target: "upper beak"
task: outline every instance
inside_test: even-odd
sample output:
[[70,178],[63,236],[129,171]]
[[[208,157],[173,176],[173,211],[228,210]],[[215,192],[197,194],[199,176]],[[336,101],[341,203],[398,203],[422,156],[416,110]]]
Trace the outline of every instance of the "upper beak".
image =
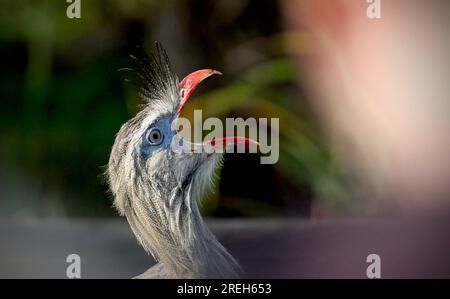
[[[179,83],[178,88],[180,95],[180,106],[177,112],[177,116],[181,112],[187,102],[195,89],[203,80],[215,74],[222,75],[222,73],[216,70],[208,69],[203,69],[194,72],[188,75]],[[232,136],[231,137],[227,137],[215,139],[207,141],[203,144],[196,144],[190,143],[190,145],[200,146],[209,148],[212,152],[216,152],[227,148],[235,145],[242,146],[259,146],[259,143],[249,138]]]
[[180,95],[181,100],[180,107],[177,113],[178,115],[184,107],[187,102],[195,89],[203,80],[215,74],[222,75],[222,73],[216,70],[208,69],[203,69],[194,72],[188,75],[179,83],[178,88]]

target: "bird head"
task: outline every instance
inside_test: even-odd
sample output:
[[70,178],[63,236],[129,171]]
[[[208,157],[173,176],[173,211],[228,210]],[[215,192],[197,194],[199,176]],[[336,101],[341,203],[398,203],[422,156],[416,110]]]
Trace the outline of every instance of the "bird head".
[[[209,69],[199,70],[188,75],[180,82],[171,69],[166,52],[160,45],[156,43],[156,51],[151,57],[145,56],[138,58],[131,56],[138,66],[134,71],[139,79],[139,93],[145,103],[142,110],[133,118],[124,124],[117,135],[111,152],[107,173],[110,188],[115,198],[114,205],[122,215],[126,216],[136,236],[145,249],[157,259],[168,263],[177,256],[175,263],[185,268],[194,267],[189,262],[194,254],[193,244],[194,240],[201,240],[205,229],[196,227],[201,221],[196,202],[209,184],[214,170],[221,160],[221,155],[214,149],[227,147],[240,143],[254,143],[250,139],[231,137],[210,141],[200,145],[181,140],[181,144],[174,125],[181,111],[200,82],[210,76],[221,72]],[[206,145],[213,148],[213,151],[190,151],[184,149]],[[179,248],[184,249],[184,257],[180,258]],[[194,247],[203,245],[197,243]]]
[[[257,143],[249,139],[237,137],[229,137],[207,141],[202,144],[192,143],[180,138],[176,129],[176,122],[181,111],[200,82],[215,74],[221,74],[218,70],[204,69],[193,72],[180,81],[172,71],[165,50],[156,42],[156,52],[149,57],[144,54],[138,58],[132,54],[132,59],[137,63],[138,68],[124,70],[133,70],[138,76],[139,94],[145,102],[142,109],[137,115],[122,126],[116,137],[110,157],[107,173],[109,177],[111,190],[116,194],[123,190],[139,188],[146,188],[148,192],[160,193],[155,198],[171,199],[173,195],[184,190],[180,190],[196,180],[203,187],[195,188],[202,191],[205,185],[203,180],[210,177],[221,156],[216,149],[221,149],[239,144]],[[122,212],[126,198],[117,198],[116,207]],[[194,151],[199,147],[212,147],[212,151]]]

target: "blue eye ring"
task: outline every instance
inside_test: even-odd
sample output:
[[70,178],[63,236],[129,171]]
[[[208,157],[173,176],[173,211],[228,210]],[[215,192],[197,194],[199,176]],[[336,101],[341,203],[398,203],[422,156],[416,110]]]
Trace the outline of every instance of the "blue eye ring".
[[154,127],[150,129],[149,130],[147,134],[147,141],[151,144],[149,145],[156,146],[162,144],[162,143],[164,139],[164,135],[162,132],[159,128]]

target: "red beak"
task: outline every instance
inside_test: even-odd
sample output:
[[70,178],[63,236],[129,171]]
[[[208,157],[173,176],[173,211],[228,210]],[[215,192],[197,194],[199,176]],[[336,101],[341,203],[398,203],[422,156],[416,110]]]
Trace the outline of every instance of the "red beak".
[[178,88],[180,93],[181,101],[180,107],[177,113],[178,115],[184,107],[187,102],[195,89],[203,80],[215,74],[221,75],[222,73],[216,70],[208,69],[203,69],[194,72],[188,75],[179,83]]
[[230,136],[232,137],[225,137],[206,141],[205,143],[210,146],[215,150],[220,149],[224,149],[228,147],[236,145],[238,146],[242,145],[246,146],[248,145],[259,146],[258,142],[248,138],[244,137]]
[[[180,94],[180,107],[178,110],[177,114],[181,114],[180,113],[189,99],[196,87],[205,79],[215,74],[222,75],[222,73],[216,70],[208,69],[203,69],[194,72],[188,75],[179,83],[178,87]],[[258,146],[259,143],[249,138],[232,136],[233,137],[227,137],[210,140],[205,142],[205,145],[212,147],[213,150],[225,149],[225,148],[236,145],[249,145]]]

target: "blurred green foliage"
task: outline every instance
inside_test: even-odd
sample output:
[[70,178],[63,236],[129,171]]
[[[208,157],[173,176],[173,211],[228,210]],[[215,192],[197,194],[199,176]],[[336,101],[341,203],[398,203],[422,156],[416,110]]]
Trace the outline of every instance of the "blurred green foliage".
[[[184,113],[188,114],[195,108],[202,108],[205,116],[280,117],[280,159],[277,165],[259,169],[271,174],[275,188],[269,196],[278,197],[273,201],[259,200],[259,193],[253,195],[227,195],[226,188],[205,202],[205,210],[220,216],[220,208],[235,210],[231,215],[255,216],[291,214],[287,211],[297,199],[310,203],[294,214],[308,215],[312,205],[318,202],[333,206],[339,206],[350,198],[344,175],[332,157],[309,111],[297,82],[298,73],[283,46],[283,41],[288,35],[282,32],[280,15],[275,1],[168,1],[82,1],[82,20],[69,20],[65,14],[67,4],[63,1],[29,0],[7,0],[0,3],[0,56],[3,60],[0,72],[0,94],[2,101],[0,116],[0,179],[0,215],[71,216],[103,216],[112,214],[111,202],[101,181],[102,166],[106,164],[115,134],[121,125],[137,111],[139,102],[133,88],[123,84],[116,70],[129,64],[128,56],[136,45],[142,45],[149,51],[154,40],[159,40],[164,44],[172,60],[173,68],[182,76],[195,68],[210,67],[222,70],[225,74],[222,80],[213,80],[200,89]],[[287,188],[292,196],[285,196]]]

